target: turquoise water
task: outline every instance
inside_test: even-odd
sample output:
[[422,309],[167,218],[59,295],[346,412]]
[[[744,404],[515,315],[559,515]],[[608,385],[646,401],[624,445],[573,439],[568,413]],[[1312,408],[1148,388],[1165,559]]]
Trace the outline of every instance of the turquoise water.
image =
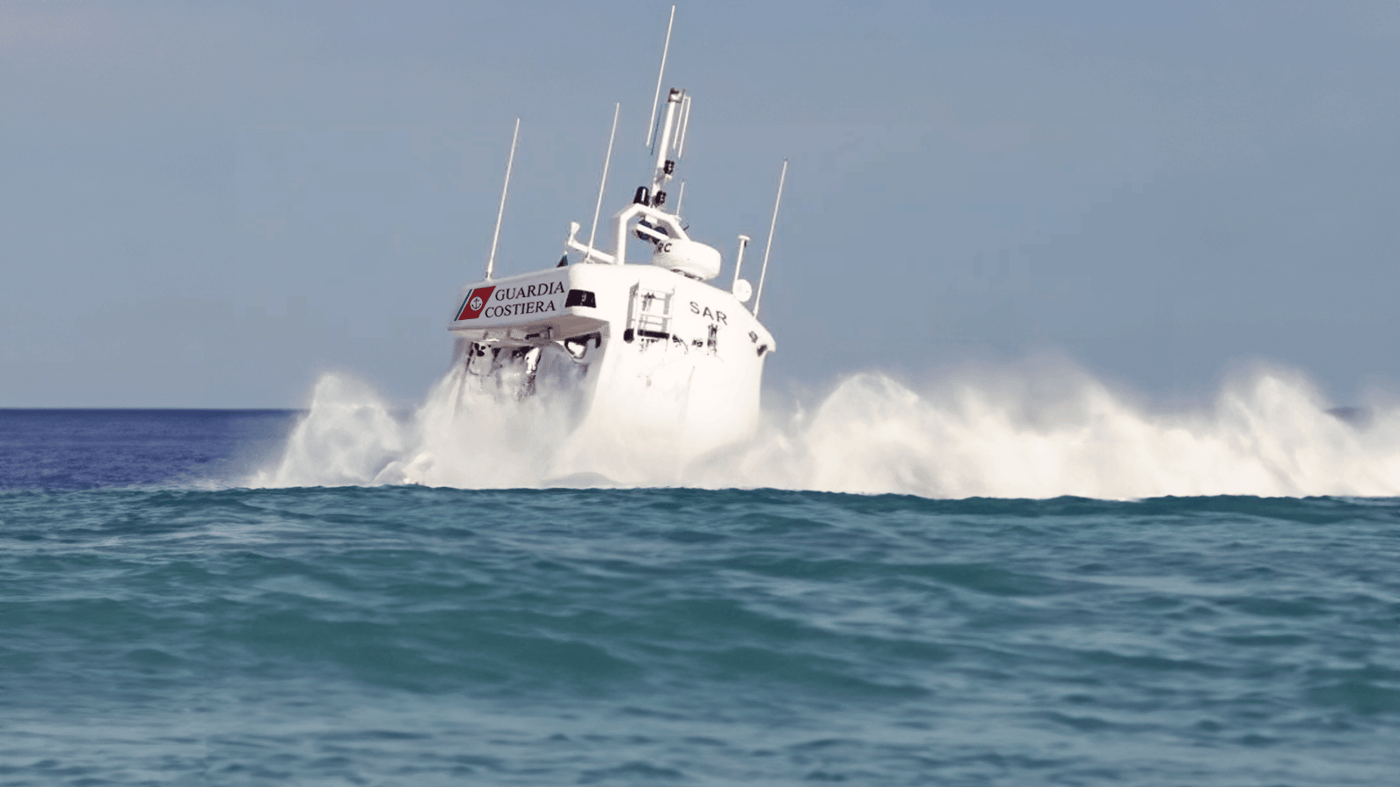
[[[912,496],[686,489],[464,490],[404,487],[247,490],[198,486],[198,467],[238,467],[249,445],[265,449],[290,427],[293,414],[72,415],[62,438],[51,420],[0,413],[6,474],[0,496],[0,784],[782,784],[1373,785],[1393,783],[1400,764],[1400,501],[1392,499],[1210,497],[1108,502],[1083,499],[943,501]],[[133,464],[177,483],[129,483]],[[110,455],[137,456],[145,433],[159,446],[144,460],[110,461]],[[36,461],[54,472],[18,474]]]

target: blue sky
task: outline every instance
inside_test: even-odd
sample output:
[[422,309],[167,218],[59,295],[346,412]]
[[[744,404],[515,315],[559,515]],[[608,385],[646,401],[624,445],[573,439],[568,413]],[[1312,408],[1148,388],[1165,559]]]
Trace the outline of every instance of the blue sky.
[[[875,369],[918,380],[972,365],[1060,357],[1156,400],[1208,397],[1223,377],[1260,360],[1304,371],[1338,404],[1399,388],[1400,249],[1400,4],[1380,3],[686,3],[680,4],[666,82],[691,89],[696,101],[683,171],[691,233],[731,255],[739,231],[762,245],[781,159],[792,161],[763,314],[780,345],[767,370],[771,390],[820,387],[844,373]],[[521,141],[497,266],[506,275],[557,261],[568,222],[590,218],[614,101],[623,109],[606,212],[619,206],[649,172],[642,141],[669,3],[8,2],[0,15],[0,406],[299,407],[321,371],[349,370],[401,403],[415,402],[447,366],[452,341],[444,329],[461,285],[479,275],[489,244],[512,122],[522,116]]]

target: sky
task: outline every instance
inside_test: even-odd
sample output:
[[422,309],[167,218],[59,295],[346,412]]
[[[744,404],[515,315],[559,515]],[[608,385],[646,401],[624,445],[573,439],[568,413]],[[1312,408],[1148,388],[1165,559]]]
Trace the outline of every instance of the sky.
[[[778,341],[765,376],[769,391],[815,390],[860,370],[925,381],[976,367],[1056,360],[1159,402],[1206,399],[1230,376],[1262,363],[1303,372],[1336,405],[1400,391],[1400,265],[1400,4],[1392,2],[1025,2],[680,2],[665,82],[692,91],[694,106],[681,174],[691,236],[722,249],[728,269],[739,232],[762,250],[782,160],[791,162],[761,314]],[[523,123],[497,261],[498,276],[525,272],[557,261],[569,221],[590,221],[615,101],[622,112],[604,216],[625,204],[650,173],[643,141],[670,2],[78,2],[2,0],[0,25],[0,407],[303,407],[320,373],[347,371],[403,405],[417,402],[450,364],[452,339],[445,329],[464,285],[480,276],[489,247],[514,119]]]

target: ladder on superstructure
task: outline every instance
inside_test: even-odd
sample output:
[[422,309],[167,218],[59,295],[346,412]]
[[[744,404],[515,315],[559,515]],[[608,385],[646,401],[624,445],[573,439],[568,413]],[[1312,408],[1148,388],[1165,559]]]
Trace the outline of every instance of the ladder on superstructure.
[[674,291],[657,290],[646,288],[639,284],[633,286],[628,330],[623,337],[629,342],[634,337],[644,340],[667,340],[671,338],[670,329]]

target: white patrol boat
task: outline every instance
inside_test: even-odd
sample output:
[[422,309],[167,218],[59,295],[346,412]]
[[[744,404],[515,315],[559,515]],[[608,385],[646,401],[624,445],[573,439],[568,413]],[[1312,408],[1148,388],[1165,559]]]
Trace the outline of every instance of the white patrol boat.
[[[650,183],[637,188],[631,202],[613,216],[611,231],[595,238],[617,124],[616,110],[589,240],[579,239],[580,224],[572,221],[558,266],[524,274],[494,279],[495,254],[515,150],[513,139],[494,237],[483,280],[468,285],[448,329],[457,335],[467,372],[478,377],[483,389],[514,398],[564,397],[576,433],[665,446],[668,454],[684,461],[748,437],[758,424],[762,373],[767,356],[776,349],[774,339],[757,318],[786,167],[784,162],[757,291],[739,275],[749,237],[740,234],[731,279],[717,287],[723,261],[718,249],[692,239],[678,212],[670,212],[669,188],[684,150],[692,97],[684,90],[671,88],[658,115],[670,29],[669,25],[647,138],[656,158]],[[628,253],[632,241],[647,252],[640,260]],[[603,249],[594,239],[612,242]]]

